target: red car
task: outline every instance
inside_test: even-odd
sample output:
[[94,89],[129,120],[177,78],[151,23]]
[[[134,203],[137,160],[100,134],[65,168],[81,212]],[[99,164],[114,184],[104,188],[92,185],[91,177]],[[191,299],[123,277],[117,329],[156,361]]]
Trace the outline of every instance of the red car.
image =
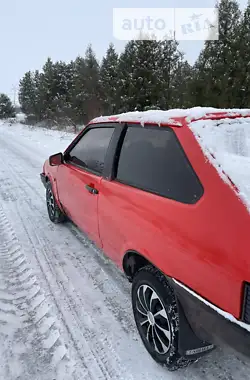
[[223,110],[195,108],[188,110],[153,111],[131,113],[95,119],[78,135],[65,152],[53,155],[45,162],[41,178],[46,188],[46,195],[49,218],[55,223],[63,222],[67,216],[94,241],[123,271],[132,285],[132,305],[137,328],[147,350],[155,360],[173,370],[185,366],[211,350],[217,345],[226,344],[249,356],[250,349],[250,234],[250,110]]

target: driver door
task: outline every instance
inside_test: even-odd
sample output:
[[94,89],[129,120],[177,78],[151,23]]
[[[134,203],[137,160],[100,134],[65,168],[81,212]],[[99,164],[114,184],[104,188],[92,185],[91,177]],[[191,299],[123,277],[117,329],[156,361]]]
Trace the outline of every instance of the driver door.
[[104,162],[108,147],[114,131],[114,127],[108,126],[96,126],[88,128],[70,149],[70,151],[66,151],[64,164],[58,167],[57,182],[58,193],[60,201],[64,209],[73,222],[81,229],[88,234],[91,239],[101,246],[101,242],[99,234],[98,221],[98,200],[103,169],[104,169]]

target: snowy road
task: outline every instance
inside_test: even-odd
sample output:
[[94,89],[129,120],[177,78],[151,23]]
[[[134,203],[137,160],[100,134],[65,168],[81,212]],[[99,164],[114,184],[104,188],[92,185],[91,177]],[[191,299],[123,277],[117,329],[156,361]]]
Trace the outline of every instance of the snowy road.
[[153,362],[142,346],[134,324],[130,303],[130,286],[122,275],[92,244],[78,229],[69,222],[64,225],[55,226],[48,220],[45,202],[45,192],[39,177],[44,160],[48,155],[64,149],[73,138],[69,135],[51,131],[31,130],[19,125],[12,126],[0,125],[0,358],[0,380],[62,380],[66,379],[85,380],[151,380],[155,379],[160,380],[215,380],[250,379],[250,360],[243,361],[228,350],[217,350],[189,368],[176,373],[169,373]]

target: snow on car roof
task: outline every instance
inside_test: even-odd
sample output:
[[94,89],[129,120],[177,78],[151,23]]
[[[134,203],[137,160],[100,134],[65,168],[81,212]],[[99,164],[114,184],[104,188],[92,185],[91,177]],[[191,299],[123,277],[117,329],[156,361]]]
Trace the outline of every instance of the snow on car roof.
[[250,109],[220,109],[209,107],[196,107],[188,109],[173,109],[165,111],[161,110],[151,110],[142,112],[138,112],[140,111],[124,113],[120,114],[111,116],[102,116],[94,119],[91,123],[118,122],[120,123],[125,122],[132,122],[139,123],[143,125],[149,123],[156,124],[160,126],[163,125],[182,126],[184,122],[179,119],[185,119],[189,122],[200,119],[206,119],[232,117],[243,117],[250,116]]

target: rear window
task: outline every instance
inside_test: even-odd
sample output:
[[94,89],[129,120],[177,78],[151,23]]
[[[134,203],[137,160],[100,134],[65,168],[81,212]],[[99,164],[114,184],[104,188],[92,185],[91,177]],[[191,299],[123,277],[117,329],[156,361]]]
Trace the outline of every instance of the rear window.
[[184,152],[175,134],[172,129],[166,128],[133,126],[129,126],[127,130],[121,151],[118,166],[117,175],[117,179],[121,182],[146,191],[150,192],[184,203],[191,204],[197,202],[203,193],[203,188],[199,181]]
[[190,127],[199,143],[204,153],[212,164],[217,170],[224,181],[230,184],[228,176],[238,189],[240,197],[248,208],[250,211],[250,118],[237,118],[235,119],[211,120],[202,120],[191,123]]

